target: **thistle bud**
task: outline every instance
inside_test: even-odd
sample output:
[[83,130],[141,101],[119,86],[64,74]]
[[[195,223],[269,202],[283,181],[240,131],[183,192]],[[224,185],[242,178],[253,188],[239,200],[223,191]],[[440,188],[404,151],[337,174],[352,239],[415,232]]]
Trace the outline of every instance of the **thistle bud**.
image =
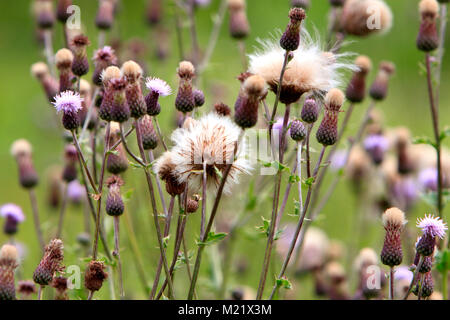
[[139,119],[139,124],[141,131],[143,147],[146,150],[151,150],[156,148],[158,143],[158,137],[154,129],[154,128],[151,117],[148,115],[146,115]]
[[53,9],[53,1],[51,0],[38,0],[34,2],[36,3],[34,8],[36,16],[37,23],[39,28],[44,29],[51,29],[53,26],[55,22],[55,15]]
[[246,7],[245,0],[228,0],[228,6],[230,14],[229,30],[232,37],[236,39],[242,39],[247,37],[250,29],[246,13]]
[[[421,291],[420,295],[423,299],[424,298],[430,297],[434,290],[434,283],[431,272],[429,272],[424,275],[422,284],[421,285]],[[415,287],[414,288],[412,292],[417,296],[419,295],[419,279],[416,279]]]
[[425,217],[417,220],[417,227],[422,229],[422,235],[416,245],[416,249],[417,253],[425,257],[432,255],[434,251],[436,243],[436,238],[444,239],[447,228],[446,224],[439,218],[431,215],[425,215]]
[[63,268],[62,263],[64,258],[63,251],[63,242],[59,239],[53,239],[45,248],[44,255],[38,266],[35,270],[33,276],[34,282],[42,286],[50,284],[56,272],[62,272],[64,267]]
[[79,93],[75,93],[72,91],[65,91],[55,97],[55,101],[53,103],[58,113],[63,112],[62,123],[65,129],[71,131],[77,129],[80,124],[78,113],[82,108],[82,103],[83,99]]
[[106,202],[106,213],[111,216],[119,216],[123,214],[124,210],[124,203],[120,191],[120,187],[125,183],[120,177],[116,176],[111,176],[106,182],[106,184],[109,189],[109,191]]
[[99,114],[100,118],[106,121],[112,121],[112,110],[114,102],[114,90],[112,84],[112,80],[116,80],[121,78],[121,74],[120,69],[115,66],[110,66],[103,71],[101,76],[104,88],[104,92],[100,106],[99,110]]
[[338,89],[331,89],[328,93],[325,98],[325,108],[324,117],[316,133],[317,141],[325,146],[332,145],[337,141],[338,135],[338,127],[337,129],[339,111],[344,101],[344,94]]
[[187,200],[187,205],[186,209],[187,213],[193,213],[197,211],[199,206],[198,200],[199,202],[198,196],[196,197],[194,197]]
[[257,75],[252,75],[245,80],[242,85],[237,99],[235,105],[235,121],[242,129],[253,127],[257,123],[258,117],[258,110],[261,97],[265,94],[266,90],[266,86],[265,81],[261,76]]
[[36,293],[37,292],[36,287],[33,281],[27,280],[23,280],[18,282],[18,287],[17,291],[21,297],[21,300],[28,300],[32,294]]
[[300,8],[292,8],[289,12],[290,21],[286,28],[286,29],[282,36],[280,40],[280,45],[284,50],[289,51],[295,51],[298,47],[300,43],[300,30],[301,22],[305,19],[306,15],[304,10]]
[[307,10],[310,6],[310,0],[291,0],[291,7],[302,8],[302,9]]
[[56,291],[55,300],[69,300],[67,293],[68,287],[67,278],[66,278],[62,276],[56,276],[58,277],[54,277],[51,286],[56,289],[54,290]]
[[162,14],[162,0],[149,0],[148,2],[146,18],[147,16],[147,22],[152,26],[159,24],[161,20]]
[[0,301],[5,300],[15,300],[16,298],[14,275],[15,271],[18,266],[18,253],[16,247],[8,244],[3,245],[0,251]]
[[404,225],[406,222],[404,212],[397,208],[391,208],[386,210],[382,217],[383,223],[384,228],[386,231],[383,248],[381,254],[381,262],[386,265],[392,267],[401,264],[403,257],[402,247],[401,242],[401,235]]
[[96,18],[95,23],[97,27],[98,28],[102,30],[108,30],[112,27],[114,20],[114,5],[113,1],[109,0],[99,0],[99,6]]
[[75,146],[70,144],[66,146],[65,151],[65,166],[63,172],[62,177],[65,182],[69,183],[77,178],[77,171],[76,164],[78,159],[78,155],[77,150]]
[[380,134],[371,134],[365,138],[363,144],[366,151],[372,160],[374,164],[378,165],[382,163],[385,154],[388,149],[389,145],[387,138]]
[[439,3],[435,0],[422,0],[419,4],[419,10],[421,17],[421,23],[419,31],[416,42],[418,49],[425,52],[429,52],[434,50],[438,47],[439,43],[439,39],[436,25],[436,21],[438,16],[439,8]]
[[113,49],[109,46],[106,46],[100,49],[95,52],[93,60],[94,60],[94,70],[92,78],[93,83],[98,86],[102,86],[102,74],[103,70],[104,70],[110,66],[115,66],[117,63],[117,58]]
[[165,81],[158,78],[147,78],[146,82],[146,86],[150,91],[146,97],[145,96],[145,100],[147,107],[147,114],[151,116],[155,116],[159,114],[161,110],[161,107],[158,101],[160,96],[164,97],[172,94],[172,91],[169,85]]
[[[424,258],[422,264],[418,272],[424,274],[432,270],[433,261],[433,257],[431,256],[427,256],[425,257]],[[420,258],[420,255],[417,251],[414,260],[414,266],[418,266]],[[419,241],[420,241],[420,237],[419,237],[416,243],[416,246]]]
[[142,93],[141,85],[140,85],[142,78],[142,69],[136,62],[132,61],[128,61],[123,64],[122,68],[122,72],[128,84],[126,88],[126,96],[128,105],[130,109],[130,113],[133,118],[139,118],[144,115],[147,111],[147,107]]
[[[128,168],[128,161],[122,142],[116,148],[116,153],[108,155],[107,164],[106,168],[108,172],[116,175],[125,172]],[[118,123],[114,122],[110,122],[110,139],[109,143],[111,146],[121,139],[120,134],[120,129]]]
[[352,77],[346,90],[346,99],[354,103],[358,103],[363,101],[366,93],[366,78],[371,68],[371,63],[370,59],[366,56],[359,56],[355,61],[356,66],[358,67],[358,71],[355,72]]
[[81,77],[89,72],[89,64],[86,51],[86,47],[90,44],[88,37],[81,35],[77,35],[72,39],[71,43],[71,47],[74,55],[74,59],[72,65],[72,71],[76,76]]
[[410,141],[411,139],[411,134],[408,128],[404,127],[401,127],[396,130],[396,149],[398,165],[398,173],[403,174],[401,175],[406,175],[414,171],[415,167],[415,164],[412,158],[411,151],[410,153],[411,147]]
[[106,268],[103,262],[101,261],[91,261],[86,269],[85,276],[85,287],[92,292],[100,290],[104,281],[108,278],[108,273],[104,271]]
[[55,63],[57,68],[59,72],[59,93],[69,90],[73,90],[73,84],[72,79],[73,75],[71,69],[73,62],[74,58],[73,53],[68,49],[64,48],[59,50],[58,50],[55,56]]
[[216,103],[214,106],[214,110],[218,115],[225,116],[229,116],[231,113],[231,109],[226,104],[222,103]]
[[59,85],[57,81],[51,75],[48,67],[45,63],[41,62],[36,62],[38,63],[33,64],[31,68],[31,72],[34,77],[40,82],[45,93],[49,101],[51,102],[56,94],[58,93]]
[[175,165],[172,160],[173,154],[169,151],[167,151],[159,158],[154,167],[156,172],[159,176],[166,184],[166,190],[171,196],[175,196],[180,194],[184,192],[186,187],[186,183],[181,183],[178,181],[178,177],[175,171]]
[[302,108],[301,113],[301,118],[304,122],[309,123],[313,123],[317,121],[319,114],[319,107],[316,101],[316,100],[311,97],[306,99]]
[[72,0],[59,0],[57,6],[56,16],[59,21],[63,23],[67,23],[66,22],[70,16],[69,12],[68,14],[68,9],[72,4]]
[[195,91],[194,89],[193,96],[194,94],[195,107],[200,107],[204,105],[205,101],[205,97],[203,91],[196,89]]
[[4,218],[5,218],[4,231],[5,235],[13,235],[17,233],[18,224],[24,221],[25,217],[23,213],[21,208],[14,204],[10,203],[4,205],[0,207],[0,216]]
[[379,70],[374,82],[371,87],[369,93],[372,99],[379,101],[383,100],[386,98],[388,91],[388,86],[389,80],[391,76],[395,71],[395,65],[390,62],[386,62],[384,61],[380,63]]
[[193,92],[192,84],[192,80],[195,75],[195,71],[194,67],[191,62],[186,61],[182,61],[179,65],[177,72],[180,79],[179,82],[178,92],[175,103],[176,109],[184,113],[190,112],[194,109],[195,105],[195,100]]
[[289,132],[290,136],[293,140],[298,142],[303,140],[305,138],[306,134],[306,129],[302,122],[299,120],[293,120],[290,125]]
[[81,204],[82,200],[85,199],[86,193],[84,187],[82,186],[78,180],[74,180],[68,184],[67,187],[67,197],[69,201],[75,205],[77,205]]
[[19,173],[19,181],[22,187],[29,189],[33,188],[38,182],[38,176],[33,164],[32,159],[32,149],[31,145],[28,141],[24,139],[20,139],[15,141],[12,145],[11,149],[11,153],[16,160],[18,165]]

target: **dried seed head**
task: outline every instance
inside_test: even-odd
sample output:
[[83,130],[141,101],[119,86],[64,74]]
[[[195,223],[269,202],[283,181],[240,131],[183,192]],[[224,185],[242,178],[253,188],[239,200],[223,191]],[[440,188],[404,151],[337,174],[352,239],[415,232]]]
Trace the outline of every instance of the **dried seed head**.
[[359,68],[354,73],[352,77],[346,90],[346,98],[350,101],[354,103],[358,103],[363,101],[365,97],[366,93],[366,77],[371,68],[371,60],[366,56],[358,56],[355,61],[355,65]]
[[103,283],[108,277],[108,273],[105,272],[106,267],[102,261],[91,261],[86,269],[85,276],[85,286],[88,290],[93,291],[97,291],[101,289]]
[[18,264],[18,253],[16,247],[12,245],[6,244],[4,245],[3,245],[1,249],[0,254],[1,265],[3,265],[7,262],[8,263]]
[[227,105],[223,103],[216,103],[214,106],[214,110],[218,115],[223,116],[228,116],[231,114],[231,110],[228,105]]
[[325,110],[324,117],[316,133],[316,137],[319,143],[323,144],[325,146],[329,145],[333,145],[337,141],[338,133],[337,129],[338,119],[338,114],[341,107],[344,101],[345,97],[342,91],[338,89],[333,89],[328,92],[325,98]]
[[119,68],[115,66],[109,66],[102,72],[101,77],[102,81],[105,86],[113,79],[117,79],[121,77],[121,72]]
[[47,65],[43,62],[36,62],[38,63],[34,63],[31,67],[31,71],[32,75],[38,79],[42,79],[45,76],[49,74],[49,69]]
[[18,266],[18,253],[16,247],[12,245],[7,244],[3,245],[0,251],[0,301],[5,300],[16,300],[15,291],[15,287],[14,274],[15,270]]
[[395,67],[393,63],[384,61],[380,63],[380,64],[378,73],[370,89],[369,95],[375,100],[380,101],[385,99],[387,95],[388,91],[388,86],[390,77],[395,71]]
[[17,158],[23,156],[31,156],[32,152],[32,147],[28,140],[24,139],[21,139],[14,141],[11,147],[11,153],[13,157]]
[[372,64],[370,58],[366,56],[362,55],[360,56],[358,56],[355,61],[356,66],[360,69],[360,72],[367,73],[371,70],[372,66]]
[[124,75],[128,82],[134,82],[139,81],[142,77],[143,71],[141,67],[135,62],[131,60],[127,61],[128,62],[123,63],[121,70],[123,75]]
[[438,2],[435,0],[422,0],[419,4],[419,11],[421,15],[421,23],[419,31],[416,42],[418,49],[425,52],[429,52],[435,50],[439,45],[439,39],[436,24],[436,20],[438,16],[439,6]]
[[405,223],[406,223],[405,216],[404,212],[401,210],[395,207],[394,207],[385,211],[382,217],[384,227],[387,228],[402,228]]
[[406,222],[404,212],[399,209],[394,207],[386,210],[382,217],[384,227],[386,231],[383,248],[381,254],[381,259],[382,263],[392,267],[401,264],[403,257],[402,247],[401,242],[401,234],[403,227]]
[[187,213],[192,213],[196,212],[199,206],[198,202],[198,198],[192,198],[187,200],[187,205],[186,209]]
[[345,97],[344,93],[340,90],[336,88],[330,90],[327,94],[325,98],[325,108],[334,111],[339,111],[345,99]]
[[60,70],[67,69],[71,68],[74,57],[73,53],[69,49],[65,48],[58,50],[55,56],[55,61],[56,67]]
[[261,76],[257,75],[252,75],[245,80],[243,84],[243,88],[246,94],[250,96],[253,96],[258,97],[262,96],[265,91],[265,87],[266,85],[265,81]]
[[421,15],[431,16],[436,17],[439,11],[439,5],[437,1],[435,0],[421,0],[419,4],[419,11]]
[[158,174],[161,180],[165,181],[166,185],[166,190],[169,194],[173,196],[178,195],[184,192],[186,185],[183,181],[183,183],[178,182],[179,176],[176,171],[176,167],[173,161],[173,153],[170,151],[166,151],[156,162],[154,166],[154,172]]
[[177,70],[177,73],[180,78],[192,79],[195,75],[195,69],[193,64],[189,61],[181,61]]
[[34,272],[33,277],[34,282],[44,286],[49,284],[52,280],[55,272],[62,272],[63,268],[62,263],[64,258],[63,251],[63,242],[59,239],[53,239],[45,248],[44,255],[38,266]]
[[371,248],[363,248],[355,259],[354,263],[354,267],[358,272],[362,272],[363,270],[369,266],[376,265],[378,264],[378,256],[376,252]]

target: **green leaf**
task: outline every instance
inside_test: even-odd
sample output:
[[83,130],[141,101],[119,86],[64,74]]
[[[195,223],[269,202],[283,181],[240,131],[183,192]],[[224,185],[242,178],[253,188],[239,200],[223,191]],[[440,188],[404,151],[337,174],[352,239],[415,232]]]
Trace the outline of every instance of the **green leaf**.
[[290,175],[289,178],[289,183],[297,183],[301,181],[301,178],[297,175]]
[[260,231],[260,233],[264,234],[267,238],[269,236],[270,230],[270,224],[271,220],[266,219],[263,217],[261,217],[263,221],[263,225],[261,226],[257,226],[256,229]]
[[163,247],[166,249],[168,246],[169,241],[170,237],[170,235],[167,235],[169,236],[163,238]]
[[273,162],[269,162],[263,163],[264,168],[265,167],[271,167],[277,170],[278,171],[285,171],[290,169],[286,166],[277,161],[271,161]]
[[292,284],[290,282],[286,277],[284,277],[276,279],[276,286],[279,288],[290,289],[292,288]]
[[415,144],[426,144],[431,146],[435,148],[436,149],[437,147],[435,143],[428,137],[424,136],[420,137],[416,137],[412,139],[412,143]]
[[222,177],[222,173],[215,165],[214,168],[215,172],[220,179],[222,179],[223,175]]
[[311,178],[304,179],[302,183],[303,183],[303,185],[308,187],[313,185],[315,178],[313,177],[309,177]]
[[447,127],[441,132],[440,137],[440,141],[442,141],[446,138],[450,136],[450,127]]
[[224,239],[227,235],[227,233],[216,233],[211,231],[210,233],[209,231],[207,238],[205,242],[197,241],[197,245],[205,245],[205,246],[213,244],[218,242]]
[[438,251],[435,258],[435,266],[438,271],[442,273],[446,273],[450,268],[450,251],[447,249],[443,250],[445,251]]
[[131,198],[134,191],[134,189],[131,189],[129,190],[124,193],[123,193],[122,197],[124,202],[128,202]]

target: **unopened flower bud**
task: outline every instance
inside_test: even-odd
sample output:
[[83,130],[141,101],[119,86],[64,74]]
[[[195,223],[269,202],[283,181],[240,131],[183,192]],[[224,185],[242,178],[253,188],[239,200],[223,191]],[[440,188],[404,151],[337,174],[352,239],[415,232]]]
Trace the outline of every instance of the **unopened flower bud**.
[[366,94],[366,78],[371,68],[371,63],[370,59],[366,56],[359,56],[355,61],[356,66],[359,68],[353,75],[346,90],[346,96],[347,100],[352,101],[350,102],[357,103],[362,102]]
[[228,0],[228,5],[230,16],[229,28],[231,36],[236,39],[242,39],[248,36],[250,28],[246,13],[246,8],[245,0]]
[[147,107],[143,96],[141,86],[142,74],[143,72],[141,67],[135,62],[130,60],[124,63],[122,67],[122,72],[128,84],[126,90],[126,96],[128,105],[130,109],[130,113],[133,118],[139,118],[144,115],[147,111]]
[[57,6],[56,16],[59,21],[63,23],[65,23],[70,16],[70,12],[69,14],[68,9],[72,4],[72,0],[59,0]]
[[390,62],[384,62],[386,61],[380,63],[379,70],[377,75],[370,89],[370,96],[375,100],[380,101],[386,98],[388,92],[388,88],[389,80],[392,75],[395,71],[395,66]]
[[192,84],[192,80],[195,75],[195,71],[194,67],[191,62],[187,61],[182,61],[179,65],[177,72],[180,79],[175,105],[178,110],[184,113],[190,112],[194,109],[195,105],[195,100],[193,92]]
[[338,89],[331,89],[328,93],[325,98],[325,108],[324,117],[316,133],[317,141],[325,146],[332,145],[337,141],[338,135],[338,127],[337,129],[339,111],[344,101],[344,95],[342,91]]
[[386,210],[382,217],[384,227],[386,232],[384,241],[384,245],[381,254],[381,262],[386,265],[392,267],[401,264],[403,257],[402,247],[401,242],[401,235],[404,225],[406,222],[404,213],[399,209],[394,207]]
[[158,143],[158,137],[154,129],[154,128],[151,117],[148,115],[146,115],[139,119],[139,124],[141,132],[143,148],[146,150],[152,150],[156,148]]
[[305,138],[306,134],[306,129],[303,123],[299,120],[295,120],[291,122],[289,130],[290,135],[293,140],[298,142],[303,140]]
[[111,176],[106,182],[106,184],[109,189],[109,191],[106,202],[106,213],[111,216],[119,216],[123,214],[124,210],[124,203],[120,192],[120,188],[124,183],[120,177],[116,176]]
[[71,144],[66,146],[65,151],[65,166],[64,168],[62,177],[64,181],[68,183],[76,179],[77,177],[77,171],[76,164],[78,159],[78,155],[77,150],[74,145]]
[[108,30],[112,27],[114,20],[114,5],[113,1],[109,0],[100,0],[99,2],[99,6],[95,22],[97,27],[98,28],[102,30]]
[[89,72],[89,62],[87,57],[86,48],[90,43],[88,37],[81,35],[77,35],[72,39],[71,43],[71,47],[73,51],[74,55],[74,59],[72,65],[72,72],[79,77],[83,76]]
[[203,91],[197,89],[193,92],[195,104],[196,107],[200,107],[204,105],[205,101],[205,97]]
[[295,51],[298,47],[300,43],[300,30],[301,22],[305,19],[306,15],[304,10],[300,8],[292,8],[289,12],[290,21],[287,27],[280,40],[280,46],[287,51]]
[[305,101],[301,111],[301,118],[304,122],[309,123],[313,123],[317,121],[319,114],[319,107],[315,99],[311,98],[307,98]]
[[121,74],[120,69],[115,66],[109,66],[103,71],[101,76],[104,88],[104,91],[99,110],[99,114],[100,118],[106,121],[112,121],[112,110],[114,102],[114,90],[112,84],[112,80],[116,80],[121,78]]
[[187,205],[186,209],[187,213],[192,213],[196,212],[199,206],[198,202],[198,198],[191,198],[187,200]]
[[55,15],[53,9],[53,1],[51,0],[38,0],[36,1],[35,2],[35,8],[34,8],[36,16],[37,23],[39,28],[44,29],[51,29],[53,26],[55,22]]
[[[114,153],[109,155],[107,161],[107,165],[106,167],[108,172],[116,175],[122,173],[128,169],[128,161],[122,142],[116,148]],[[110,140],[109,142],[111,146],[121,139],[120,134],[120,129],[118,123],[114,122],[110,122]]]
[[38,182],[38,176],[33,164],[32,157],[32,150],[31,145],[26,139],[21,139],[14,142],[11,148],[11,153],[16,160],[18,165],[19,173],[19,181],[22,187],[29,189],[34,187]]

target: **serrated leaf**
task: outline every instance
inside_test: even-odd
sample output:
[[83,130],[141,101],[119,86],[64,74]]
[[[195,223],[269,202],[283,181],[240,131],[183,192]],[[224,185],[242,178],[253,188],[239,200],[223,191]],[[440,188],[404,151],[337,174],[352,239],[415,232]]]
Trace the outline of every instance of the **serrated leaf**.
[[437,147],[435,143],[428,137],[424,136],[420,137],[416,137],[412,139],[412,143],[415,144],[426,144],[431,146],[436,149]]
[[211,231],[210,233],[209,231],[207,238],[205,242],[198,241],[197,244],[199,245],[203,245],[208,246],[206,245],[211,245],[220,241],[224,239],[227,235],[227,233],[216,233]]
[[292,285],[289,280],[285,277],[281,278],[276,279],[276,284],[278,288],[291,289],[292,287]]
[[263,221],[263,225],[261,226],[257,226],[256,229],[260,231],[260,232],[266,236],[268,236],[270,231],[269,228],[270,228],[270,224],[271,220],[266,219],[263,217],[261,217]]
[[308,187],[313,185],[315,178],[313,177],[309,177],[311,178],[304,179],[302,183],[303,185]]

